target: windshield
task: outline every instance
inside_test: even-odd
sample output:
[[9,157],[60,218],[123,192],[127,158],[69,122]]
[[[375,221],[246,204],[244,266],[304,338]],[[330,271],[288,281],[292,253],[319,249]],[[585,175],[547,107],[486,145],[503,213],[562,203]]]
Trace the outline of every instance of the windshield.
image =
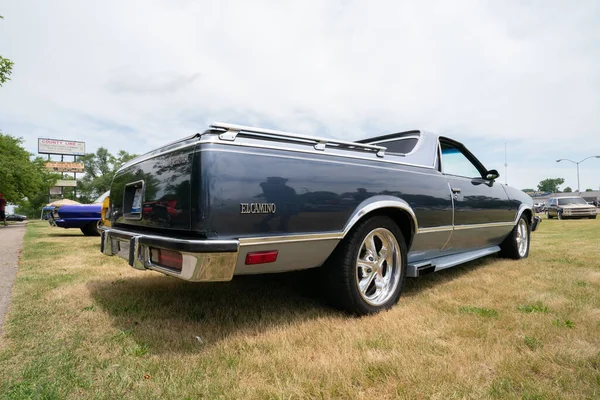
[[110,193],[110,191],[107,191],[104,193],[93,202],[94,204],[98,203],[102,203],[105,199]]
[[580,204],[587,205],[587,202],[582,198],[561,198],[563,199],[558,199],[558,203],[559,205],[563,205]]

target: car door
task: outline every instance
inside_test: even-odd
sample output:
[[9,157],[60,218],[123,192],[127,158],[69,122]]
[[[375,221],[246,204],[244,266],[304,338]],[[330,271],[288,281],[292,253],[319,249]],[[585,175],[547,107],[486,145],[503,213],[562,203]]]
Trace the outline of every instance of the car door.
[[549,199],[547,203],[546,210],[546,212],[549,217],[553,217],[554,215],[555,210],[554,209],[554,200],[556,199]]
[[453,228],[451,236],[445,248],[445,252],[459,252],[483,248],[498,245],[514,225],[515,210],[511,210],[511,205],[507,194],[502,185],[496,182],[497,175],[490,174],[476,158],[460,143],[444,138],[440,138],[442,158],[441,166],[443,174],[447,177],[454,203]]

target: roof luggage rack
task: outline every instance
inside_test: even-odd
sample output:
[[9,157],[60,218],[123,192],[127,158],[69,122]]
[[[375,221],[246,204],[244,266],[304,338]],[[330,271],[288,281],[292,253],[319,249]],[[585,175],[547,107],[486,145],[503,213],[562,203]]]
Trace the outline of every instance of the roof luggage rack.
[[234,141],[239,134],[273,138],[278,140],[293,141],[308,144],[313,144],[316,150],[324,150],[328,147],[341,149],[356,150],[374,153],[379,157],[384,157],[385,153],[386,147],[381,146],[340,140],[306,135],[268,129],[217,122],[210,124],[211,129],[224,130],[219,136],[220,140]]

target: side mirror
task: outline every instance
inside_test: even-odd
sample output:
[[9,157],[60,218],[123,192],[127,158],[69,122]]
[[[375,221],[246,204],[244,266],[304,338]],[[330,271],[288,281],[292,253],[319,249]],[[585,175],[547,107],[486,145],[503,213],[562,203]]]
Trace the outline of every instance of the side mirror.
[[493,180],[497,179],[500,175],[497,170],[493,169],[488,171],[487,171],[486,175],[486,179],[489,180]]

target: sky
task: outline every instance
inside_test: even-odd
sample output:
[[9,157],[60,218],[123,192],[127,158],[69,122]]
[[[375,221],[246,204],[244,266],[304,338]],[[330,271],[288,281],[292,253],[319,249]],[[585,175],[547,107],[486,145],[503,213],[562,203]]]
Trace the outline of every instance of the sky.
[[[420,1],[376,0],[233,1],[141,0],[91,2],[58,0],[0,0],[0,54],[15,62],[12,80],[0,87],[0,131],[24,138],[26,149],[37,153],[37,137],[85,141],[88,153],[102,146],[114,153],[120,150],[138,154],[205,129],[214,120],[351,140],[411,129],[426,129],[462,141],[490,169],[500,170],[500,181],[521,189],[535,188],[541,179],[563,177],[565,185],[577,189],[577,165],[556,160],[562,157],[577,161],[600,153],[600,15],[600,2],[595,0],[561,1]],[[580,165],[580,189],[600,188],[600,159],[591,158]],[[508,165],[505,174],[505,145]]]

